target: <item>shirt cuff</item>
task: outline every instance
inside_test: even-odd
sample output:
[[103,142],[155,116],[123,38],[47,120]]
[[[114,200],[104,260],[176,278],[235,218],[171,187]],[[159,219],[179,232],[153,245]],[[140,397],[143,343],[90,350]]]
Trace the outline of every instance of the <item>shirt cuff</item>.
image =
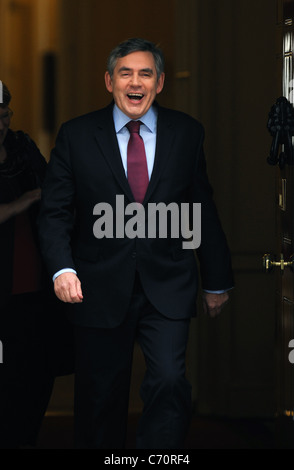
[[215,291],[209,290],[204,289],[203,291],[207,293],[214,294],[222,294],[229,291],[233,289],[233,287],[231,287],[231,288],[223,290],[219,290]]
[[61,270],[60,270],[54,274],[53,279],[52,277],[53,283],[57,277],[62,274],[66,272],[71,272],[77,274],[77,273],[74,269],[70,268],[65,268]]

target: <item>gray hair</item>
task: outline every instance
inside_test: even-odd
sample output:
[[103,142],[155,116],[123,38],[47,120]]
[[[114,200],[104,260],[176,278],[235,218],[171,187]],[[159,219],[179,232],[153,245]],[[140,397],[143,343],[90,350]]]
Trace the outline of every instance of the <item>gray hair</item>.
[[134,52],[151,52],[153,56],[155,62],[155,66],[158,80],[164,71],[164,57],[163,53],[159,47],[153,43],[147,40],[139,38],[131,38],[121,43],[111,51],[107,61],[107,69],[111,77],[112,78],[118,59],[123,57]]

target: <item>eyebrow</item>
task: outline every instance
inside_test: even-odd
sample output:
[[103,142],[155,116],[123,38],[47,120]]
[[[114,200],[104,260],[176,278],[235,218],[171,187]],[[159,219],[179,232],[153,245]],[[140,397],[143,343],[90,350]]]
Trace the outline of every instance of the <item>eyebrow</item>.
[[[143,68],[142,70],[141,68],[139,72],[145,72],[149,73],[153,75],[154,72],[153,71],[151,68]],[[121,67],[118,71],[118,73],[126,71],[132,71],[132,69],[127,67]]]

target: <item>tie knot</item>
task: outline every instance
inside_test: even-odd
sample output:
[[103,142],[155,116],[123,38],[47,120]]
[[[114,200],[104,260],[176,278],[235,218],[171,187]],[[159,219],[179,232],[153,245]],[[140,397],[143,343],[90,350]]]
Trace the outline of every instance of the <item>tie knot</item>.
[[140,129],[141,121],[129,121],[126,125],[130,133],[136,133],[138,134]]

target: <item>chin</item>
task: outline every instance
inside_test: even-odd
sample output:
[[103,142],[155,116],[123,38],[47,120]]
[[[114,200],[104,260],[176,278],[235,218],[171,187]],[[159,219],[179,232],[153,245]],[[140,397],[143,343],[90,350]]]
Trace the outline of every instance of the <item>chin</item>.
[[133,111],[135,110],[131,110],[128,112],[128,116],[132,119],[138,119],[144,115],[146,111],[144,110],[139,110]]

